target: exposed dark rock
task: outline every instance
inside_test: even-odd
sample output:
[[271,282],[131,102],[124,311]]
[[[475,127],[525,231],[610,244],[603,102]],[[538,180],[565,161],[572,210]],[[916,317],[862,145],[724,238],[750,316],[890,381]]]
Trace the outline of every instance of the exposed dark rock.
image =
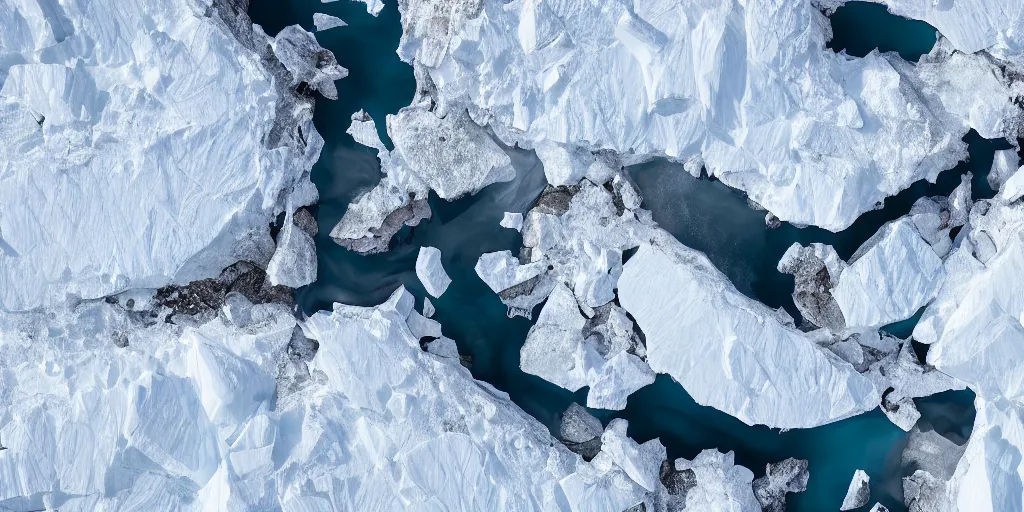
[[753,487],[756,497],[764,512],[786,512],[786,493],[802,492],[806,489],[809,476],[807,460],[789,458],[780,462],[767,464],[765,476],[754,480]]
[[171,309],[173,315],[197,316],[206,315],[219,309],[224,305],[226,295],[232,292],[239,293],[254,304],[275,303],[294,305],[293,291],[285,286],[271,286],[264,270],[247,262],[239,262],[224,270],[219,277],[198,280],[182,286],[171,285],[158,289],[154,299],[158,305]]
[[603,427],[600,421],[589,413],[586,409],[573,402],[566,411],[561,414],[558,437],[572,451],[581,455],[586,461],[590,461],[601,451],[601,436],[603,432]]

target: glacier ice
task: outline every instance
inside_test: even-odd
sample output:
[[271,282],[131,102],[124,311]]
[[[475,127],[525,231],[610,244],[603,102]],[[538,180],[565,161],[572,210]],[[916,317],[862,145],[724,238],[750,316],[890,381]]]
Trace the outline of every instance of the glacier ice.
[[914,339],[929,345],[927,363],[965,383],[977,394],[975,404],[977,415],[971,436],[952,476],[940,474],[938,470],[920,469],[904,482],[906,501],[911,510],[1006,510],[1016,508],[1024,499],[1024,467],[1020,455],[1024,445],[1024,425],[1019,401],[1024,385],[1021,367],[1024,332],[1021,322],[1024,305],[1019,292],[1024,218],[1024,210],[1018,198],[1004,195],[1012,181],[1022,173],[1016,172],[993,199],[977,201],[970,210],[969,220],[958,237],[959,244],[946,259],[947,278],[934,301],[927,307],[914,331]]
[[870,479],[867,473],[859,469],[855,472],[841,506],[840,511],[847,511],[866,506],[870,499],[870,489],[869,485]]
[[814,244],[809,247],[791,246],[779,263],[779,270],[796,275],[797,283],[794,299],[801,312],[811,324],[823,327],[837,333],[871,330],[909,318],[930,301],[938,291],[944,278],[943,261],[921,235],[911,217],[905,217],[885,225],[856,251],[848,263],[840,260],[831,247]]
[[[346,510],[447,507],[489,510],[509,509],[618,510],[646,502],[649,511],[666,491],[659,476],[666,450],[656,439],[640,445],[625,436],[626,424],[620,420],[602,430],[598,421],[583,419],[584,429],[601,438],[601,451],[589,463],[552,440],[544,427],[514,406],[505,394],[475,380],[455,359],[424,351],[411,328],[414,298],[401,288],[383,305],[368,308],[338,305],[299,324],[287,308],[278,304],[223,305],[207,322],[190,326],[162,320],[169,312],[138,294],[109,301],[87,301],[67,310],[0,314],[0,359],[5,385],[0,391],[4,406],[0,432],[6,449],[0,463],[0,507],[18,509],[60,508],[69,510],[130,507],[132,503],[181,510],[325,507]],[[127,340],[120,347],[111,341],[122,335]]]
[[[694,176],[703,168],[726,184],[740,190],[782,220],[838,231],[918,179],[931,180],[967,155],[961,137],[972,127],[985,137],[1017,137],[1020,109],[1013,101],[1024,88],[985,55],[942,41],[918,63],[907,63],[895,54],[872,53],[862,58],[839,55],[824,47],[830,31],[826,17],[808,0],[784,0],[771,5],[685,1],[598,4],[527,1],[509,3],[492,0],[473,3],[414,0],[401,5],[404,32],[398,53],[416,67],[418,83],[447,111],[465,109],[507,143],[536,149],[552,186],[576,182],[586,171],[591,151],[611,152],[629,164],[660,156],[683,163]],[[985,13],[984,18],[1007,30],[1019,21]]]
[[[316,233],[316,223],[306,224],[305,228],[299,227],[293,213],[289,212],[286,217],[279,238],[278,245],[267,266],[268,279],[272,285],[282,285],[291,288],[298,288],[309,284],[315,281],[317,276],[317,258],[315,244],[313,238]],[[302,209],[298,212],[307,212]]]
[[[717,408],[749,424],[761,424],[781,428],[796,428],[817,426],[868,411],[878,405],[883,390],[848,363],[818,347],[812,336],[783,324],[772,310],[740,294],[703,254],[682,245],[665,232],[658,232],[626,263],[618,282],[620,303],[634,318],[645,335],[648,365],[656,372],[667,373],[683,385],[697,403]],[[799,368],[800,378],[794,378],[793,368]]]
[[[251,25],[221,21],[222,4],[208,10],[194,9],[191,1],[167,1],[154,4],[116,0],[97,3],[74,0],[54,4],[19,2],[4,8],[19,27],[2,38],[6,57],[0,59],[0,138],[8,142],[0,145],[0,309],[25,310],[64,303],[68,298],[93,299],[131,288],[152,288],[214,276],[240,258],[266,265],[274,249],[267,228],[276,214],[317,201],[316,191],[307,178],[324,142],[312,126],[312,98],[295,93],[292,84],[304,79],[327,94],[343,74],[309,34],[293,26],[273,40]],[[313,55],[321,61],[300,58]]]
[[416,275],[428,293],[435,298],[440,297],[451,283],[451,279],[447,274],[444,269],[441,262],[441,253],[439,249],[432,247],[421,247],[419,251],[415,265]]
[[572,293],[563,283],[556,283],[536,322],[529,332],[525,343],[521,350],[521,367],[524,372],[535,375],[571,391],[589,386],[587,407],[620,410],[625,408],[627,397],[637,390],[654,382],[655,375],[642,358],[645,351],[633,331],[633,324],[622,309],[612,304],[607,304],[596,309],[593,317],[589,319],[582,314]]
[[739,465],[735,465],[733,452],[723,453],[713,449],[707,449],[699,453],[692,461],[681,458],[674,461],[665,473],[664,479],[668,480],[669,504],[684,510],[729,510],[739,512],[757,512],[762,510],[752,488],[753,474],[749,469]]
[[1019,169],[1020,159],[1016,150],[1011,149],[995,151],[993,158],[993,162],[987,180],[989,184],[993,189],[998,191],[1005,182]]

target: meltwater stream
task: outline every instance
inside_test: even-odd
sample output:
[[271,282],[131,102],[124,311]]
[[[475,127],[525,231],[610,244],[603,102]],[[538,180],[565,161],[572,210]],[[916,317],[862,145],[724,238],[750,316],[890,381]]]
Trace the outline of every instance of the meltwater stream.
[[[518,175],[514,182],[492,185],[475,196],[449,203],[432,196],[433,219],[399,232],[387,253],[363,257],[339,247],[328,236],[350,201],[381,178],[375,153],[356,144],[345,132],[353,112],[364,108],[376,121],[385,142],[384,117],[409,104],[415,88],[412,70],[394,54],[402,31],[395,2],[388,0],[378,19],[367,14],[363,4],[350,2],[321,3],[315,0],[252,0],[250,16],[272,36],[286,25],[299,24],[312,31],[312,13],[321,12],[340,17],[350,25],[316,34],[321,45],[332,50],[351,75],[338,82],[339,101],[318,100],[314,121],[326,144],[312,176],[320,192],[318,249],[319,280],[298,292],[298,301],[306,313],[330,308],[333,302],[361,305],[377,305],[402,283],[420,299],[426,295],[413,270],[420,245],[438,246],[453,282],[441,299],[432,300],[446,335],[458,341],[461,354],[472,357],[472,374],[508,393],[519,407],[552,429],[559,413],[573,401],[584,404],[587,390],[571,393],[519,369],[519,353],[531,324],[523,318],[507,319],[506,308],[472,270],[480,254],[507,249],[517,253],[521,235],[498,225],[504,211],[525,212],[545,185],[539,162],[529,151],[510,150]],[[629,420],[629,434],[640,442],[659,436],[671,457],[693,457],[705,448],[736,451],[736,461],[761,476],[766,463],[794,457],[810,460],[808,491],[788,497],[790,511],[838,510],[855,469],[865,469],[871,476],[872,498],[893,510],[905,510],[902,503],[900,455],[908,435],[889,422],[879,410],[822,427],[785,432],[746,424],[714,409],[697,405],[673,379],[661,374],[655,383],[631,395],[625,411],[591,411],[605,422],[617,416]],[[1003,142],[984,140],[972,132],[965,138],[970,144],[970,160],[941,175],[937,184],[920,183],[886,201],[883,209],[864,214],[852,227],[840,233],[788,225],[772,231],[764,227],[764,213],[749,209],[744,195],[713,180],[695,180],[677,165],[659,160],[629,169],[656,221],[685,244],[706,253],[740,291],[773,307],[783,307],[799,318],[792,301],[793,279],[774,270],[777,262],[791,242],[832,244],[845,259],[884,223],[907,213],[917,197],[950,194],[963,172],[973,171],[975,197],[992,197],[985,179],[994,150],[1010,147]],[[914,60],[933,46],[936,32],[929,25],[892,16],[876,4],[851,3],[831,15],[835,35],[830,47],[859,57],[876,48]],[[973,393],[951,392],[916,401],[923,416],[921,427],[930,426],[961,442],[969,435],[974,416]],[[908,336],[912,321],[891,327],[895,335]]]

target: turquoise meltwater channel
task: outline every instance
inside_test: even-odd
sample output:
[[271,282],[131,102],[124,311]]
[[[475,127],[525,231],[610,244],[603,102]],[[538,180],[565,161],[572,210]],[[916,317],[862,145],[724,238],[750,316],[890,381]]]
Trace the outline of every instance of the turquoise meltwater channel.
[[[479,194],[449,203],[432,196],[433,219],[399,232],[387,253],[364,256],[343,249],[328,237],[350,201],[381,178],[375,152],[356,144],[346,132],[353,112],[364,108],[375,120],[385,142],[384,118],[410,103],[416,88],[412,69],[394,54],[402,32],[397,5],[389,0],[377,19],[369,15],[361,3],[343,1],[322,4],[314,0],[252,0],[249,14],[270,36],[291,23],[312,30],[313,13],[320,12],[340,17],[349,25],[315,34],[351,73],[338,83],[339,100],[318,99],[314,122],[327,143],[312,175],[320,192],[318,249],[319,280],[298,292],[298,302],[307,313],[330,308],[333,302],[362,305],[380,304],[398,285],[404,285],[418,297],[427,295],[415,276],[414,264],[420,245],[439,247],[453,283],[445,294],[433,302],[446,336],[457,340],[461,353],[472,358],[473,376],[507,392],[521,409],[552,429],[570,402],[585,403],[586,388],[574,394],[519,370],[519,353],[531,324],[522,318],[507,319],[505,307],[472,270],[481,253],[520,248],[520,234],[498,225],[504,211],[525,212],[544,187],[543,171],[532,152],[511,150],[518,177],[513,182],[492,185]],[[813,429],[786,431],[748,426],[719,411],[696,404],[680,385],[662,374],[655,383],[632,395],[625,411],[591,411],[604,422],[619,417],[629,420],[629,434],[640,442],[659,437],[672,457],[693,457],[703,449],[733,450],[737,461],[762,476],[766,463],[793,457],[809,459],[811,475],[807,491],[789,497],[788,510],[812,512],[838,510],[855,469],[865,469],[871,477],[872,498],[894,511],[903,510],[901,452],[908,436],[878,411]],[[984,140],[972,132],[965,139],[970,145],[970,160],[942,174],[937,184],[919,183],[885,202],[884,208],[863,215],[851,228],[839,233],[787,225],[771,231],[764,227],[764,214],[748,208],[744,195],[713,180],[694,180],[675,164],[658,160],[629,169],[656,221],[685,244],[706,253],[740,291],[773,307],[783,307],[798,318],[792,299],[793,279],[774,270],[777,262],[791,242],[832,244],[845,259],[884,223],[907,213],[917,197],[950,194],[964,172],[973,172],[976,197],[992,197],[985,179],[995,150],[1010,147],[1005,142]],[[936,33],[929,25],[892,16],[883,6],[853,1],[831,15],[834,37],[829,47],[859,57],[875,49],[898,52],[912,62],[935,45]],[[921,425],[962,441],[969,435],[974,416],[973,393],[950,392],[917,401],[923,416]],[[906,337],[913,327],[913,320],[890,327],[894,334]]]

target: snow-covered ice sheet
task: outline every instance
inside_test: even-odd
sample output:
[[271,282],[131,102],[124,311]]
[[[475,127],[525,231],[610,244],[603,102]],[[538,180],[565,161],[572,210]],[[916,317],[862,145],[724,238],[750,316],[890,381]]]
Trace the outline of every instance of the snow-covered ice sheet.
[[[267,228],[277,213],[314,202],[318,197],[307,176],[324,143],[311,123],[313,102],[292,92],[293,73],[309,73],[326,90],[339,75],[332,56],[296,27],[273,40],[250,26],[228,24],[217,17],[217,7],[204,12],[185,0],[143,2],[122,0],[82,1],[0,3],[0,12],[5,12],[0,63],[0,254],[0,309],[23,310],[62,303],[70,297],[95,298],[130,288],[155,287],[213,276],[240,258],[266,265],[275,249]],[[312,63],[296,58],[303,52],[324,57]],[[275,62],[287,59],[288,70]]]
[[0,457],[0,508],[19,510],[50,508],[73,510],[117,509],[142,503],[148,509],[205,510],[299,509],[390,510],[430,507],[483,510],[622,510],[645,501],[650,509],[664,490],[657,476],[666,452],[656,439],[640,445],[625,436],[625,422],[604,432],[606,446],[596,463],[587,463],[550,437],[545,427],[518,409],[504,393],[473,379],[457,359],[424,351],[411,328],[414,298],[401,288],[385,304],[370,308],[336,305],[332,311],[317,313],[300,327],[287,307],[275,304],[255,305],[236,301],[207,322],[190,327],[164,321],[165,313],[137,294],[130,300],[84,302],[70,310],[0,315],[0,367],[4,385],[0,390],[0,435],[5,449]]

